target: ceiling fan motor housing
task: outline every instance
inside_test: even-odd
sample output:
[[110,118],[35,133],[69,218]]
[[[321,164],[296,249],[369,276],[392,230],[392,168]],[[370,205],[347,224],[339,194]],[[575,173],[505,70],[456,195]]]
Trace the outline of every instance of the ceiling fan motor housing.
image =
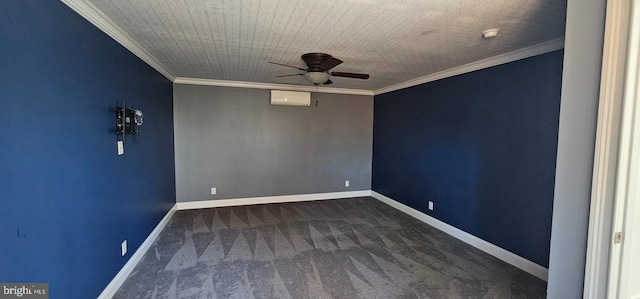
[[323,53],[309,53],[302,55],[302,59],[307,65],[309,67],[307,71],[314,72],[322,72],[327,71],[321,65],[330,58],[332,57],[331,55]]
[[287,75],[279,76],[277,77],[302,76],[314,85],[325,84],[323,85],[331,84],[330,76],[364,79],[368,79],[370,75],[366,74],[342,72],[328,72],[334,67],[343,63],[343,61],[325,53],[307,53],[302,55],[302,59],[307,65],[307,69],[299,68],[299,67],[270,61],[269,63],[298,69],[306,73],[301,74]]

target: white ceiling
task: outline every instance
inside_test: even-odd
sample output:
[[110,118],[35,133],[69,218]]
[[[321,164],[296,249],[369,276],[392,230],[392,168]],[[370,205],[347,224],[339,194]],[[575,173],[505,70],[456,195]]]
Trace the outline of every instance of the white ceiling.
[[[371,0],[261,0],[83,0],[92,4],[117,27],[132,39],[173,76],[193,78],[271,83],[310,85],[302,76],[279,78],[274,76],[299,73],[296,69],[267,64],[271,61],[305,67],[300,55],[309,52],[322,52],[345,61],[331,71],[369,73],[372,77],[368,80],[333,77],[331,87],[370,90],[379,89],[480,60],[563,37],[565,25],[566,0],[411,0],[393,1]],[[490,28],[500,28],[500,34],[494,39],[483,39],[480,32]]]

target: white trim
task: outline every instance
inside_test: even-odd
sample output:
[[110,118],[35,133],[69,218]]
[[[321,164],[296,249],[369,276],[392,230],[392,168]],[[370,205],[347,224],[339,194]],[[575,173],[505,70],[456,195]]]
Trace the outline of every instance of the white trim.
[[310,201],[332,199],[371,196],[371,190],[361,190],[359,191],[338,192],[328,193],[305,194],[295,195],[275,196],[259,197],[243,198],[225,199],[200,201],[178,202],[177,207],[178,210],[182,210],[208,208],[249,205],[264,204],[277,203]]
[[148,64],[171,81],[178,84],[204,85],[247,88],[272,89],[326,93],[362,95],[377,95],[426,83],[490,67],[558,50],[564,48],[564,38],[560,38],[492,57],[473,62],[400,83],[374,90],[337,88],[282,84],[208,79],[197,78],[177,77],[164,65],[130,36],[126,33],[114,22],[91,3],[85,0],[60,0],[65,4]]
[[273,89],[297,91],[304,91],[326,93],[348,94],[361,95],[378,95],[442,79],[491,67],[527,58],[558,50],[564,48],[564,38],[560,38],[492,57],[449,69],[400,83],[374,90],[350,89],[296,85],[239,81],[232,81],[196,78],[177,77],[173,83],[180,84],[205,85],[231,87],[265,89]]
[[125,32],[109,18],[96,7],[87,1],[83,0],[60,0],[65,4],[123,46],[160,73],[172,82],[176,78],[166,67]]
[[175,203],[154,229],[136,251],[107,286],[98,297],[98,299],[107,299],[112,298],[123,283],[151,246],[177,210],[177,206]]
[[624,91],[624,82],[630,8],[630,0],[607,1],[607,7],[600,90],[593,172],[586,261],[583,298],[603,298],[607,297],[608,268],[612,235],[612,219],[616,182],[619,137],[620,137],[620,122],[622,102]]
[[200,201],[182,202],[175,204],[167,213],[109,284],[98,297],[98,299],[111,299],[159,235],[177,210],[182,210],[219,207],[291,202],[298,202],[356,197],[371,196],[405,213],[454,237],[489,254],[541,279],[547,281],[548,269],[499,247],[416,210],[374,191],[367,190],[325,193],[245,198]]
[[426,214],[396,201],[375,191],[371,191],[371,196],[405,213],[442,231],[460,240],[485,252],[524,271],[529,273],[545,281],[548,279],[548,269],[524,258],[497,246],[470,234],[441,221]]
[[241,81],[213,80],[215,79],[188,78],[186,77],[177,77],[174,81],[175,84],[205,85],[212,86],[235,87],[243,88],[264,89],[271,89],[293,91],[302,91],[324,93],[346,94],[359,95],[367,95],[371,96],[374,95],[372,90],[371,90],[337,88],[299,85],[293,85],[270,83],[265,83]]
[[628,298],[632,296],[631,291],[637,291],[637,276],[631,277],[637,264],[637,259],[634,259],[636,252],[628,251],[638,247],[637,239],[638,233],[632,229],[637,229],[639,210],[637,204],[639,191],[636,183],[640,175],[640,156],[638,149],[640,139],[640,5],[636,5],[636,1],[632,1],[627,44],[627,57],[625,69],[623,105],[619,147],[618,165],[613,219],[612,224],[612,232],[621,232],[622,236],[621,243],[608,242],[610,246],[608,289],[607,298]]
[[554,51],[564,48],[564,38],[559,38],[545,42],[496,56],[476,61],[460,66],[445,70],[421,77],[375,90],[373,92],[374,96],[406,88],[434,81],[495,66],[519,60]]

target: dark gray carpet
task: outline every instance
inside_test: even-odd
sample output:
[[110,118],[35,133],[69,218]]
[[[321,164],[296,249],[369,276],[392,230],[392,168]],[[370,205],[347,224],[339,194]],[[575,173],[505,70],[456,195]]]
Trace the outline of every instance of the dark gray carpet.
[[178,211],[113,298],[544,298],[546,290],[545,282],[474,248],[372,198],[361,198]]

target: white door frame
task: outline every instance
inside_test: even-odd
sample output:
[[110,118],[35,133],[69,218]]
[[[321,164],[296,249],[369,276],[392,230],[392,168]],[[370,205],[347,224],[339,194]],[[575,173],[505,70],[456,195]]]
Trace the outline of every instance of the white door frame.
[[[631,79],[628,74],[638,69],[637,59],[633,64],[630,58],[633,54],[637,58],[637,43],[634,51],[632,39],[633,34],[629,34],[632,19],[638,20],[640,16],[636,13],[632,18],[631,12],[633,0],[608,0],[607,10],[599,102],[590,214],[585,273],[584,298],[616,298],[618,287],[608,287],[613,281],[617,282],[621,247],[613,243],[614,233],[622,230],[620,207],[624,208],[628,178],[628,168],[631,149],[634,104],[635,99],[629,96],[629,88],[637,89],[636,83],[626,84]],[[636,37],[640,33],[635,31]]]
[[633,254],[631,248],[638,248],[640,234],[637,230],[640,223],[640,204],[638,200],[640,193],[640,187],[637,183],[640,179],[640,106],[638,102],[640,95],[640,6],[636,0],[631,5],[631,19],[629,33],[627,63],[623,102],[622,129],[621,127],[619,166],[613,218],[613,233],[621,233],[621,242],[611,245],[608,291],[609,298],[628,298],[633,295],[639,297],[639,288],[636,284],[640,281],[633,267],[638,262],[637,253]]

